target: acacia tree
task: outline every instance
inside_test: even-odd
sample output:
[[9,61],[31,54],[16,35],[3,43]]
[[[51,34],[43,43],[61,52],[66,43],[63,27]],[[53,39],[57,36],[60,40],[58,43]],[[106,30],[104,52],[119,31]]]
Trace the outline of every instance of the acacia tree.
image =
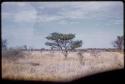
[[72,50],[76,50],[74,49],[78,48],[82,46],[82,41],[80,40],[75,41],[73,40],[75,37],[75,35],[73,34],[66,34],[54,32],[55,33],[52,33],[48,36],[45,38],[47,39],[51,41],[52,42],[46,42],[45,45],[52,47],[50,48],[55,48],[61,50],[63,54],[65,57],[66,59],[68,55],[68,53],[71,49]]
[[117,36],[117,39],[113,42],[113,46],[121,50],[122,48],[123,50],[124,44],[124,37],[122,36]]

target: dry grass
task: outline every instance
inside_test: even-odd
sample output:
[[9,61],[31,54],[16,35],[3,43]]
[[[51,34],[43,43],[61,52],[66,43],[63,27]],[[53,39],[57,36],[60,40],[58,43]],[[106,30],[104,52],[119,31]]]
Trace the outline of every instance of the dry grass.
[[76,78],[80,77],[84,77],[92,74],[106,71],[116,69],[124,68],[124,58],[123,53],[115,52],[99,52],[97,56],[92,56],[94,55],[90,52],[86,52],[82,54],[84,56],[82,61],[84,61],[84,65],[81,65],[79,59],[77,52],[71,52],[66,60],[64,60],[64,56],[59,52],[54,53],[54,55],[50,54],[50,52],[45,51],[41,53],[38,51],[33,51],[31,52],[25,52],[24,57],[14,60],[8,59],[4,57],[2,57],[2,78],[14,79],[19,80],[31,80],[54,81],[70,81]]

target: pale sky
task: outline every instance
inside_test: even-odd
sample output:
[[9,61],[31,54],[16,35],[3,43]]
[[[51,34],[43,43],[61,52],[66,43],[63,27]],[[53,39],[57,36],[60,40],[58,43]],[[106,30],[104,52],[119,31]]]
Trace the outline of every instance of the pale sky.
[[47,41],[45,37],[49,35],[49,34],[53,32],[66,33],[72,33],[76,35],[76,39],[81,40],[83,41],[83,45],[82,48],[112,48],[112,41],[115,40],[118,35],[123,35],[123,2],[117,1],[84,1],[82,2],[3,2],[2,5],[2,38],[8,40],[8,47],[19,47],[25,45],[29,47],[36,48],[47,48],[49,47],[45,45],[46,40]]

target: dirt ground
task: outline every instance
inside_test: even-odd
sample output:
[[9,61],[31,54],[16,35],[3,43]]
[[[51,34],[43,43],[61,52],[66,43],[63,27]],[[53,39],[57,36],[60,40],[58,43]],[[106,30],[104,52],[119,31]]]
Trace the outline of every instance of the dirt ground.
[[81,58],[80,59],[77,53],[78,52],[70,52],[67,59],[58,51],[51,53],[48,51],[39,52],[41,51],[34,51],[30,52],[26,51],[24,55],[25,55],[24,57],[16,60],[12,60],[2,57],[2,78],[6,79],[23,80],[33,80],[52,81],[70,81],[80,77],[84,77],[93,74],[103,72],[111,70],[124,68],[124,57],[123,53],[117,52],[107,52],[105,51],[96,53],[96,56],[92,55],[94,54],[90,52],[86,52],[82,53],[83,58],[82,63],[80,62]]

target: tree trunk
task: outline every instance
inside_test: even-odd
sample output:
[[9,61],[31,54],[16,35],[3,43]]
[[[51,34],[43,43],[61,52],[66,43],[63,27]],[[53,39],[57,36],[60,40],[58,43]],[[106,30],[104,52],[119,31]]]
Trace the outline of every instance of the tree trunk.
[[68,51],[65,51],[64,53],[65,59],[67,59],[68,53]]

